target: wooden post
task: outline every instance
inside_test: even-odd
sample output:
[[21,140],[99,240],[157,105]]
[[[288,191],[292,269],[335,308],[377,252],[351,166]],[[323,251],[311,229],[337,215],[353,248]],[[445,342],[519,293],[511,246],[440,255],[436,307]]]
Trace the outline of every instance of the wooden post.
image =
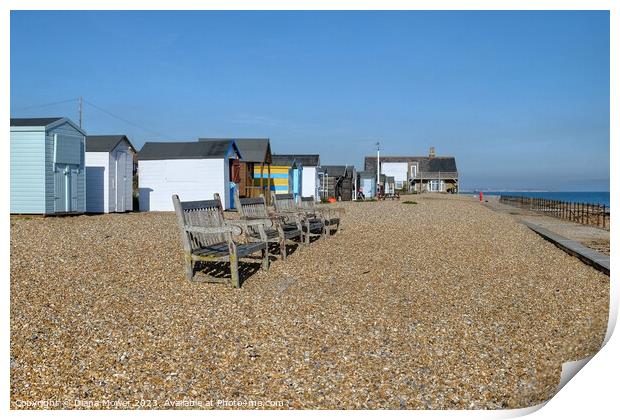
[[264,187],[264,182],[263,178],[264,174],[264,169],[265,161],[263,160],[262,164],[261,162],[260,177],[260,185],[261,193],[267,196],[270,194],[265,194]]
[[[272,164],[268,163],[268,172],[267,187],[268,191],[267,194],[270,198],[270,200],[271,200],[271,185],[272,181],[271,176],[271,165]],[[271,203],[271,201],[269,203],[270,205]]]

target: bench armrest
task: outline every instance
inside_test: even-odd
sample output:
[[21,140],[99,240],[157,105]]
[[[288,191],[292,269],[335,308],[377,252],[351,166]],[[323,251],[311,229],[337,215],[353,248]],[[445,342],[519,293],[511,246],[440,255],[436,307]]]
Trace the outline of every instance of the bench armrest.
[[203,227],[197,226],[187,225],[183,227],[186,232],[198,233],[211,234],[218,234],[229,233],[235,235],[241,235],[242,231],[240,227],[236,226],[209,227]]
[[265,227],[270,227],[274,224],[271,219],[257,218],[246,218],[242,219],[236,219],[226,220],[226,224],[236,225],[245,227],[250,226],[257,226],[261,225]]

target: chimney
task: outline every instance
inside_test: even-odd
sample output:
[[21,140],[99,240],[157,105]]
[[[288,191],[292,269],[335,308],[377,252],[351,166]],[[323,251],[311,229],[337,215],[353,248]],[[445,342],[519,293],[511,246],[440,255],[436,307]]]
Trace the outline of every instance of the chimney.
[[434,158],[435,156],[435,147],[431,146],[429,150],[429,158]]

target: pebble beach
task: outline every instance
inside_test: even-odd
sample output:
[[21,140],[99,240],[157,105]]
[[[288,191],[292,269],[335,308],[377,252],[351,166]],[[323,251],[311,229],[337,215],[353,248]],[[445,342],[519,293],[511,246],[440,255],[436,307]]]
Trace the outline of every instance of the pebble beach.
[[[402,197],[400,201],[336,203],[345,209],[339,233],[294,251],[286,261],[273,261],[269,271],[258,270],[258,262],[239,267],[248,274],[240,290],[221,284],[192,283],[185,280],[182,250],[174,213],[136,213],[67,217],[11,218],[11,369],[11,408],[136,408],[483,409],[528,407],[550,399],[558,385],[562,363],[587,357],[599,350],[607,327],[610,278],[550,244],[507,214],[492,211],[469,197],[425,194]],[[69,401],[68,406],[36,406],[35,401]]]

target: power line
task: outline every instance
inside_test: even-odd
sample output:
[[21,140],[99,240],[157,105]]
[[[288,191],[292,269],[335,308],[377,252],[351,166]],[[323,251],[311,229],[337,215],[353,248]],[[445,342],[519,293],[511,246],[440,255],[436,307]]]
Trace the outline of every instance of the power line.
[[104,113],[110,116],[126,123],[127,124],[134,126],[141,129],[152,133],[162,137],[172,137],[167,135],[151,129],[145,127],[137,123],[132,122],[126,119],[104,109],[98,106],[87,100],[83,99],[83,102]]
[[78,100],[78,98],[71,98],[73,99],[68,99],[66,100],[48,103],[24,107],[13,108],[14,110],[18,110],[18,111],[22,110],[26,110],[40,108],[56,105],[62,104],[64,103],[73,102]]
[[138,128],[145,131],[149,132],[161,137],[172,137],[155,130],[150,129],[140,124],[130,121],[111,112],[91,102],[86,100],[81,97],[73,98],[60,101],[53,102],[25,107],[13,108],[14,111],[21,111],[25,110],[42,108],[77,101],[79,104],[79,112],[80,128],[82,125],[82,103],[85,103],[98,110],[104,113],[125,123]]

